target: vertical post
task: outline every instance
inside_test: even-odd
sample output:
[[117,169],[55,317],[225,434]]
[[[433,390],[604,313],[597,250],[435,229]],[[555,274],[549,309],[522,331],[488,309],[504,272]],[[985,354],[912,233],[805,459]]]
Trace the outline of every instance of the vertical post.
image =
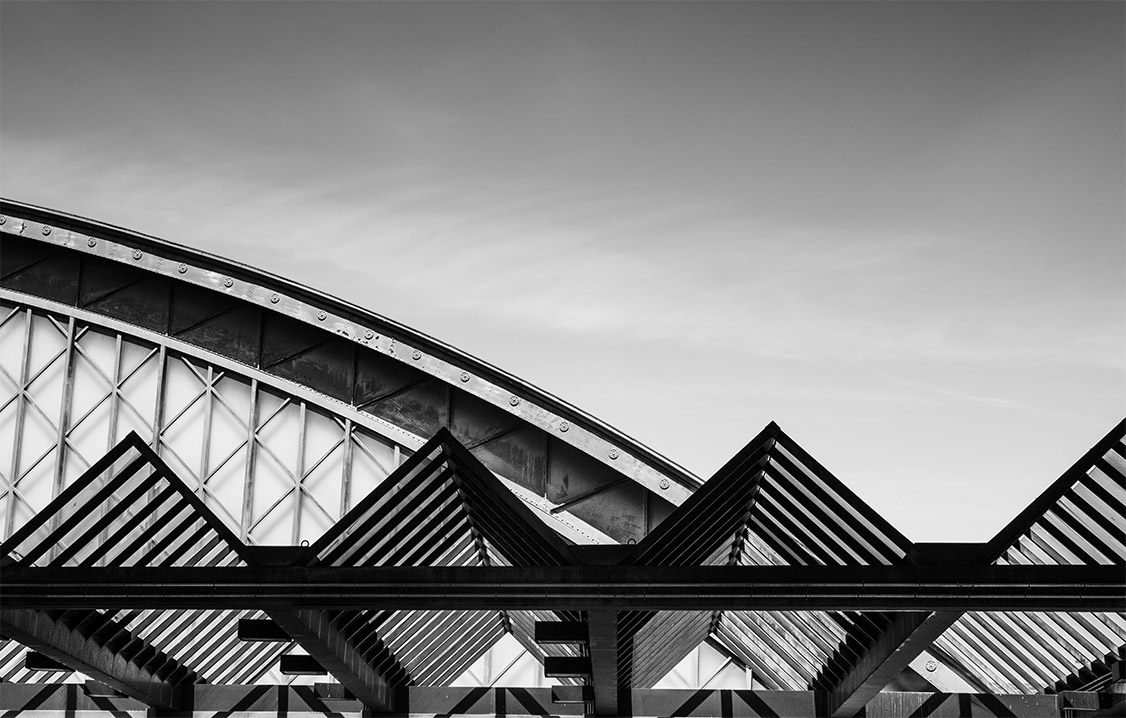
[[166,389],[165,384],[166,378],[167,348],[162,344],[158,349],[157,382],[154,407],[151,444],[154,451],[159,455],[162,438],[166,399]]
[[65,479],[66,449],[66,438],[69,430],[70,418],[70,410],[73,403],[74,377],[74,367],[75,319],[71,316],[68,322],[66,338],[67,342],[64,361],[64,386],[61,398],[57,443],[57,457],[55,477],[52,498],[57,497],[64,487]]
[[591,666],[591,680],[594,692],[594,716],[619,716],[617,614],[616,610],[598,610],[587,612]]
[[253,523],[254,481],[258,420],[258,379],[251,379],[250,405],[248,421],[247,450],[247,455],[245,467],[243,501],[240,536],[244,543],[248,541],[249,530]]
[[21,452],[23,443],[24,423],[26,412],[26,394],[32,345],[32,310],[28,307],[25,312],[24,343],[24,352],[21,358],[21,365],[16,403],[16,410],[14,438],[14,443],[11,460],[9,499],[7,507],[6,533],[9,537],[13,533],[17,495],[16,497],[17,486],[20,479]]
[[342,462],[342,477],[340,511],[340,517],[345,516],[351,505],[351,492],[353,449],[352,441],[353,427],[351,419],[346,418],[344,425],[344,438]]
[[[120,409],[120,396],[122,352],[122,337],[121,332],[116,333],[114,360],[111,378],[111,386],[108,399],[110,403],[109,411],[108,428],[106,447],[107,453],[116,443],[116,438],[118,431],[118,421]],[[103,503],[100,508],[100,514],[103,518],[109,510],[108,504]],[[100,532],[100,540],[104,542],[108,536],[108,527]]]
[[[159,346],[157,358],[156,389],[154,403],[151,446],[156,454],[160,456],[166,401],[166,389],[165,384],[167,377],[166,373],[167,355],[166,348],[163,344]],[[144,520],[145,529],[150,528],[157,519],[153,511]],[[148,499],[150,503],[155,499],[159,492],[159,488],[155,486],[148,491]]]
[[109,397],[110,401],[107,442],[106,447],[107,451],[115,445],[117,431],[119,411],[119,389],[121,381],[122,336],[117,332],[115,346],[115,353],[111,380],[112,384]]
[[209,364],[207,368],[207,373],[205,382],[204,401],[203,434],[201,438],[201,451],[197,490],[202,500],[206,501],[205,485],[209,477],[209,461],[211,424],[213,405],[213,367]]
[[306,410],[306,402],[300,401],[299,406],[298,418],[299,424],[296,463],[294,474],[294,491],[295,495],[293,513],[291,544],[298,545],[300,541],[300,523],[303,499],[303,482],[305,478]]
[[[70,409],[72,404],[74,384],[75,319],[71,316],[68,321],[66,335],[66,347],[64,351],[64,384],[60,402],[54,483],[52,490],[52,498],[57,497],[65,487],[65,471],[67,455],[67,436],[69,432],[70,416]],[[51,551],[52,558],[57,555],[58,547],[53,547]],[[58,525],[57,519],[52,522],[53,527]]]

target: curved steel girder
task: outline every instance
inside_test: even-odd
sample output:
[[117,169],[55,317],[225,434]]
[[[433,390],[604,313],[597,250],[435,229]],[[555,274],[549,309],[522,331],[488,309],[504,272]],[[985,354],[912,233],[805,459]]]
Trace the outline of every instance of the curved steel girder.
[[295,397],[365,428],[413,452],[427,442],[425,438],[293,381],[250,366],[187,342],[90,311],[58,303],[0,287],[0,299],[19,305],[30,306],[47,312],[72,316],[79,321],[98,326],[191,356],[196,357],[212,365],[259,382],[285,395]]
[[0,200],[0,221],[5,232],[135,267],[162,277],[208,289],[291,318],[394,359],[471,394],[578,449],[677,506],[703,483],[688,471],[604,423],[553,396],[497,368],[401,324],[342,301],[256,269],[152,237],[59,212],[9,200]]
[[[67,316],[83,325],[94,327],[145,344],[159,346],[164,351],[198,359],[206,365],[244,379],[318,409],[342,422],[347,421],[358,429],[366,430],[411,454],[425,443],[426,439],[371,414],[296,382],[239,362],[233,359],[167,335],[83,309],[0,287],[0,300],[39,313]],[[525,503],[538,512],[546,523],[563,535],[580,542],[592,540],[603,541],[607,539],[589,535],[590,531],[603,532],[608,527],[589,524],[559,507],[553,508],[549,501],[506,477],[500,479]],[[57,428],[62,437],[59,441],[69,446],[64,436],[75,428],[69,425]],[[169,427],[162,425],[156,430],[163,432]],[[19,477],[14,475],[8,481],[18,482]],[[253,526],[243,525],[242,531],[250,530]]]

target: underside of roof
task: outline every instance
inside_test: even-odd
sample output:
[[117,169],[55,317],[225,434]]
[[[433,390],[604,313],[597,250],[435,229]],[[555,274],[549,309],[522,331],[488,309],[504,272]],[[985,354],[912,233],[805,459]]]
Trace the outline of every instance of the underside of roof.
[[[0,533],[4,566],[0,679],[14,696],[16,684],[52,684],[83,675],[144,706],[178,710],[207,699],[230,710],[220,688],[286,682],[297,666],[332,677],[314,697],[380,712],[515,712],[452,690],[503,645],[542,665],[552,685],[521,696],[529,713],[578,711],[604,715],[769,715],[774,694],[809,715],[1016,715],[1012,696],[1051,698],[1056,714],[1083,705],[1118,711],[1126,628],[1126,421],[1115,427],[987,545],[914,544],[772,423],[706,482],[566,403],[407,327],[262,273],[146,236],[7,201],[0,226],[0,441]],[[671,674],[704,651],[718,659],[765,702],[717,694],[718,710],[702,695],[691,711],[662,692]],[[395,598],[383,576],[424,582],[414,605]],[[176,581],[201,575],[215,587],[211,601],[193,598]],[[320,598],[313,577],[337,577],[348,600]],[[147,571],[159,572],[167,607],[146,594]],[[239,575],[263,581],[259,601],[241,597]],[[90,600],[62,590],[73,575],[88,581]],[[583,593],[584,580],[606,589],[602,602]],[[676,572],[705,581],[693,590],[679,584]],[[480,580],[520,580],[485,591]],[[977,695],[949,705],[933,695]],[[1023,703],[1033,716],[1049,703]],[[270,571],[291,583],[275,587]]]

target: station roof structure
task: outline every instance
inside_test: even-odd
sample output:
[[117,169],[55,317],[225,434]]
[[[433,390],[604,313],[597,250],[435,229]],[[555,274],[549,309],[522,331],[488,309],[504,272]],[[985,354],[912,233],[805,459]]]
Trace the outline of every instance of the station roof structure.
[[[263,272],[145,235],[15,201],[0,206],[0,581],[0,709],[186,712],[598,715],[1126,715],[1126,421],[1114,427],[994,538],[985,544],[920,544],[907,539],[773,423],[706,481],[598,420],[515,377],[396,322]],[[533,686],[483,679],[502,644],[537,668]],[[686,660],[722,669],[670,688]]]

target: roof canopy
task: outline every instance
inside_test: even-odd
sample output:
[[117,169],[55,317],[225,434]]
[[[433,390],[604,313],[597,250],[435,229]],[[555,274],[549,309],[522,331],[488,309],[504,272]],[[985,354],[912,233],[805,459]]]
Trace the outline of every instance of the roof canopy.
[[[229,710],[252,704],[250,685],[279,681],[278,670],[329,673],[337,683],[285,699],[387,712],[506,713],[505,694],[469,694],[450,687],[506,635],[555,677],[556,688],[510,696],[531,713],[754,715],[782,712],[847,716],[939,711],[1041,714],[1079,706],[1075,691],[1095,696],[1095,708],[1110,708],[1126,644],[1126,421],[1115,427],[989,543],[913,544],[772,423],[705,483],[601,422],[505,373],[396,323],[268,275],[141,235],[25,205],[3,204],[0,282],[2,365],[13,426],[10,465],[4,466],[2,633],[0,678],[8,683],[0,707],[28,708],[33,700],[77,700],[63,689],[37,698],[13,685],[54,683],[73,669],[144,706]],[[753,677],[754,694],[677,697],[654,687],[702,643]],[[964,706],[935,696],[974,693]]]

